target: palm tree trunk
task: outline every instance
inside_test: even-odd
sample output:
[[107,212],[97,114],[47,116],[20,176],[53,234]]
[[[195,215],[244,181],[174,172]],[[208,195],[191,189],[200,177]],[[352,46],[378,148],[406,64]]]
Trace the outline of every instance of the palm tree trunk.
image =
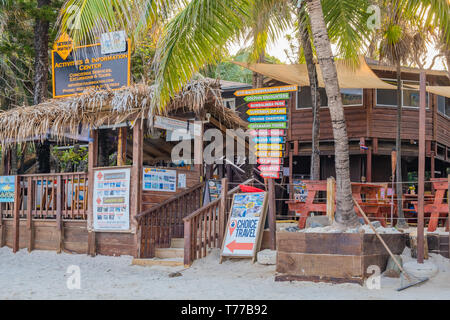
[[332,124],[334,138],[335,156],[336,180],[336,206],[335,221],[339,226],[346,227],[351,227],[359,225],[359,219],[355,212],[354,208],[350,178],[348,138],[346,125],[336,68],[324,18],[320,0],[307,0],[307,7],[309,11],[314,42],[323,76],[327,95]]
[[401,66],[400,61],[397,61],[397,123],[396,146],[396,177],[397,211],[397,215],[398,219],[397,226],[403,228],[407,227],[402,208],[403,204],[402,198],[403,196],[402,181],[402,163],[401,154],[402,156],[401,147],[401,134],[402,112],[402,94],[401,71]]
[[[34,31],[35,37],[34,41],[35,55],[34,82],[34,104],[36,105],[42,102],[47,97],[48,81],[48,46],[49,38],[48,34],[49,28],[49,21],[38,18],[37,16],[35,23]],[[38,166],[39,173],[49,172],[50,168],[50,153],[48,140],[43,143],[39,143],[37,146]],[[50,0],[38,0],[37,5],[38,9],[48,5],[50,5]]]
[[[253,78],[252,82],[253,88],[262,88],[264,84],[263,79],[264,81],[264,76],[261,74],[254,72],[253,73]],[[264,63],[265,59],[265,52],[263,51],[259,54],[258,58],[257,63]]]
[[299,25],[300,41],[303,48],[306,63],[308,71],[311,92],[313,121],[312,130],[312,149],[311,158],[310,175],[312,180],[320,180],[320,151],[319,147],[320,131],[320,108],[321,104],[316,67],[314,60],[311,42],[307,27],[304,23],[303,17],[299,13]]

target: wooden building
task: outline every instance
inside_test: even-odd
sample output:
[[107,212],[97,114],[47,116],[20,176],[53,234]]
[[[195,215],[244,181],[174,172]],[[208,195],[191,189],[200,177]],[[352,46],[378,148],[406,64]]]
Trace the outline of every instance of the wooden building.
[[[51,138],[60,143],[73,143],[86,128],[89,132],[88,155],[88,169],[84,172],[53,173],[16,175],[14,202],[0,204],[0,247],[6,245],[16,251],[22,248],[73,252],[110,255],[130,255],[136,257],[153,257],[155,248],[169,246],[172,238],[183,238],[185,234],[183,219],[203,205],[203,131],[209,128],[216,128],[223,132],[227,129],[246,128],[246,123],[224,105],[219,82],[210,80],[200,80],[189,83],[171,101],[165,109],[159,109],[152,104],[154,91],[152,86],[138,85],[114,91],[90,91],[77,96],[61,99],[52,99],[35,106],[19,107],[0,114],[0,140],[3,150],[19,142]],[[128,225],[123,229],[99,229],[95,222],[102,217],[102,208],[96,205],[102,202],[101,196],[116,196],[115,190],[126,189],[123,200],[128,204],[126,211],[129,215]],[[189,137],[183,138],[193,149],[192,157],[177,163],[172,162],[172,151],[178,141],[169,137],[180,126],[184,126]],[[117,150],[117,162],[115,166],[99,166],[99,153],[104,146],[98,138],[100,130],[106,130],[116,138],[110,141]],[[175,179],[166,181],[168,187],[146,186],[145,179],[146,170],[171,173]],[[115,185],[110,194],[105,193],[110,184],[104,183],[98,190],[97,182],[107,175],[114,176],[117,172],[129,174],[127,185],[122,181]],[[202,232],[206,225],[197,224],[190,230],[197,232],[197,228]],[[207,240],[215,239],[219,234],[215,232]]]
[[[395,68],[380,65],[375,61],[362,61],[359,69],[351,70],[338,62],[338,75],[341,86],[349,143],[351,171],[351,180],[355,182],[365,181],[370,182],[386,182],[391,180],[391,152],[395,148],[397,101]],[[292,157],[294,178],[309,179],[311,148],[312,125],[311,98],[306,66],[302,65],[276,65],[260,64],[246,65],[239,63],[253,71],[266,75],[266,86],[274,86],[286,84],[299,84],[299,89],[289,107],[289,121],[288,138],[290,146],[288,155]],[[426,169],[428,177],[447,177],[450,160],[450,82],[447,71],[427,71],[427,98],[428,104],[426,114]],[[408,181],[408,172],[410,178],[416,174],[418,165],[419,111],[419,69],[402,68],[403,101],[402,118],[402,167],[403,181]],[[321,79],[319,79],[320,92],[322,101],[320,113],[320,134],[321,180],[334,175],[334,156],[333,135],[325,90]],[[391,84],[391,88],[381,88],[380,80],[387,84]],[[245,105],[238,110],[245,114]],[[358,83],[364,87],[358,89]]]

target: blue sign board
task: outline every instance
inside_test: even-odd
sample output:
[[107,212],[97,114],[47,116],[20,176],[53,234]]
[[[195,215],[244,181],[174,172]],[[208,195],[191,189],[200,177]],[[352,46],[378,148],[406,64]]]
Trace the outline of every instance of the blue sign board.
[[15,176],[0,176],[0,203],[13,202],[14,202],[15,188]]
[[251,122],[283,122],[287,121],[287,116],[285,115],[271,115],[269,116],[252,116],[248,118],[248,121]]

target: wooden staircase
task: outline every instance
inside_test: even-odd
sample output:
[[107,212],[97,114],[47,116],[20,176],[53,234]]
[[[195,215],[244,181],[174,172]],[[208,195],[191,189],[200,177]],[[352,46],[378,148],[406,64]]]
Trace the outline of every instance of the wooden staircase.
[[134,258],[132,262],[133,265],[148,266],[156,266],[154,265],[163,266],[184,266],[183,258],[184,258],[184,238],[171,238],[171,244],[169,248],[155,248],[155,258]]

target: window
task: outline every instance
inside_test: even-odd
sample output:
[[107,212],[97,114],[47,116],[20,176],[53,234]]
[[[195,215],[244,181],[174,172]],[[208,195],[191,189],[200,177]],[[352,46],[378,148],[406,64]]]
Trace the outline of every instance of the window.
[[[405,80],[401,82],[403,87],[402,94],[402,106],[407,107],[418,108],[420,104],[420,93],[419,89],[411,88],[411,87],[420,85],[418,81],[409,81]],[[396,107],[398,103],[397,102],[397,90],[383,89],[376,89],[376,106],[391,106]],[[392,85],[397,86],[397,80],[390,80],[382,79],[386,82]],[[426,104],[428,109],[428,101],[429,95],[427,92],[426,97]]]
[[442,96],[438,96],[438,112],[445,116],[450,117],[450,99]]
[[[344,106],[348,106],[363,105],[363,89],[341,89],[342,102]],[[311,89],[308,85],[308,87],[301,87],[301,88],[298,94],[298,98],[297,109],[312,108],[311,93]],[[328,107],[328,101],[325,88],[319,88],[319,92],[321,100],[321,107]]]
[[223,99],[225,107],[230,109],[234,111],[235,111],[236,105],[236,99],[234,98],[226,98],[228,99]]

